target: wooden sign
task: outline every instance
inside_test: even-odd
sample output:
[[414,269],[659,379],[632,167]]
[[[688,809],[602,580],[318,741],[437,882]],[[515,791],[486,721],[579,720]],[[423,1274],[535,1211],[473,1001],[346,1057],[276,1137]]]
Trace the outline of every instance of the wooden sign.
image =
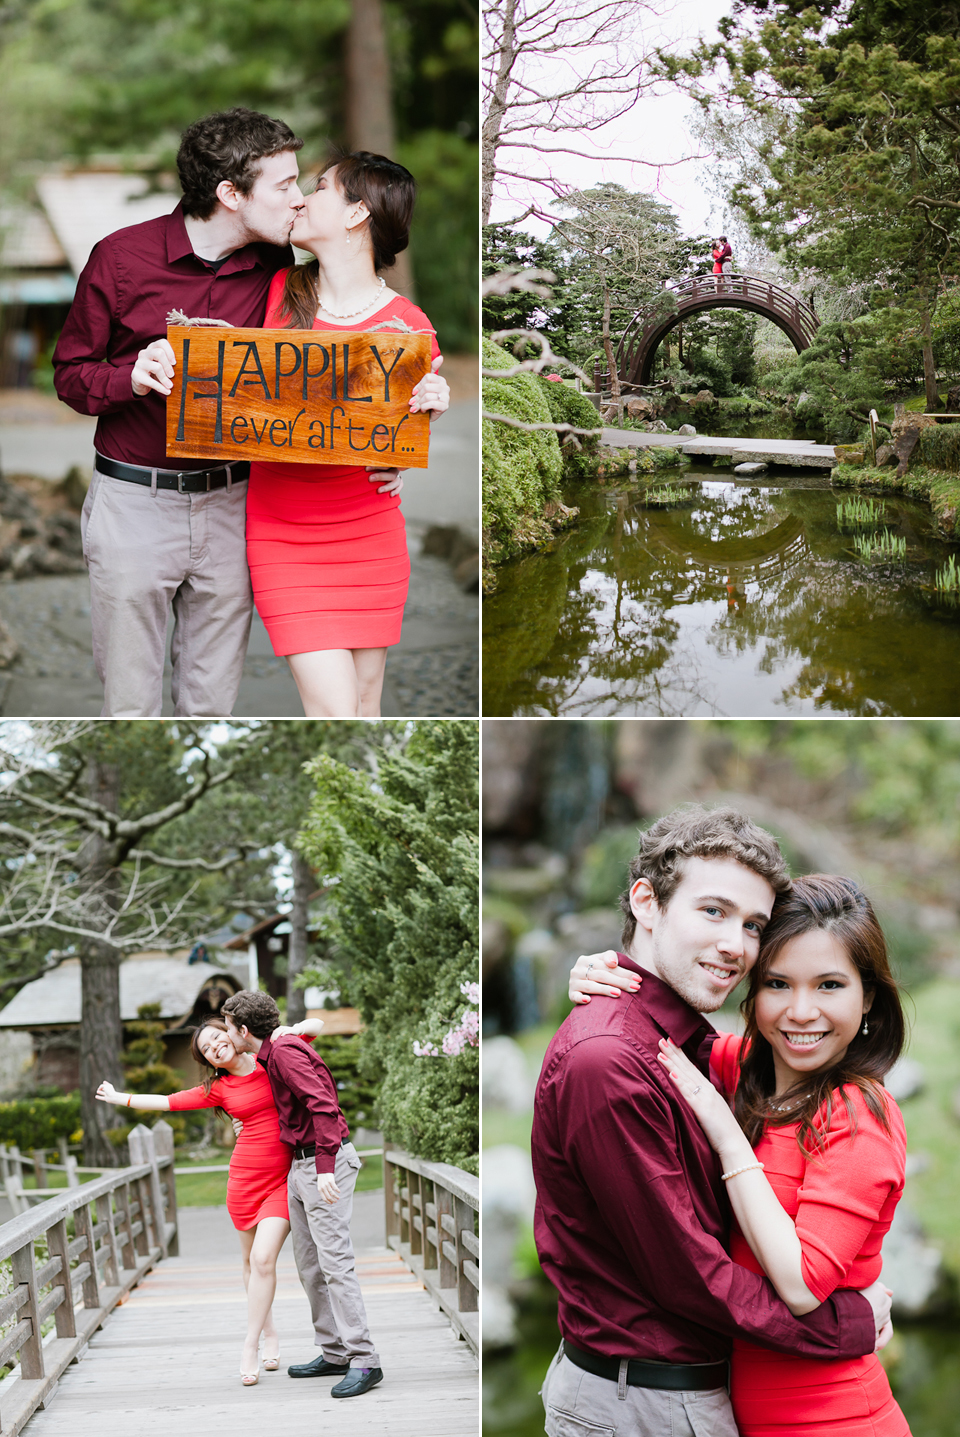
[[166,455],[234,462],[241,460],[412,468],[428,465],[429,417],[425,412],[410,413],[409,402],[414,385],[431,370],[431,342],[428,334],[168,326],[167,337],[177,357],[172,392],[167,399]]

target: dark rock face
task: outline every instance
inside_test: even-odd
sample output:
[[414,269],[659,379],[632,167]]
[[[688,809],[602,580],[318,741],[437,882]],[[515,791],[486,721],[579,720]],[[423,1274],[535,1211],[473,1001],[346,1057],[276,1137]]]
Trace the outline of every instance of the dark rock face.
[[[8,572],[14,579],[36,574],[60,574],[83,571],[83,562],[79,515],[65,507],[52,508],[45,502],[38,503],[28,490],[0,476],[0,572]],[[63,502],[63,496],[51,490],[52,503]]]
[[896,451],[892,445],[888,444],[884,444],[878,447],[876,457],[876,463],[878,467],[882,467],[894,461],[897,457]]

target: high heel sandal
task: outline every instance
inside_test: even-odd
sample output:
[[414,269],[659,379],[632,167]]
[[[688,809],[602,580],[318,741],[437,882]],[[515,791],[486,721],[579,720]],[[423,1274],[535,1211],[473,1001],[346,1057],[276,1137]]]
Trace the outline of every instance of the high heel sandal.
[[262,1363],[265,1372],[274,1372],[279,1370],[280,1359],[279,1353],[273,1357],[268,1357],[264,1356]]
[[246,1387],[251,1387],[258,1384],[259,1377],[259,1371],[254,1373],[245,1373],[241,1371],[241,1375],[242,1385]]

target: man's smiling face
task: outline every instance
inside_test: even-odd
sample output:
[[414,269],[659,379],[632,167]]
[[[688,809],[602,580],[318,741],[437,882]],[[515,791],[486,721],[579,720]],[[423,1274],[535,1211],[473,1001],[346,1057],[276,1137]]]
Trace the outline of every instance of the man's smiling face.
[[631,890],[631,905],[638,925],[631,949],[633,957],[668,983],[692,1008],[703,1013],[715,1012],[757,960],[761,935],[771,913],[776,893],[766,879],[732,858],[692,858],[686,860],[683,877],[664,908],[659,906],[646,879],[638,879]]

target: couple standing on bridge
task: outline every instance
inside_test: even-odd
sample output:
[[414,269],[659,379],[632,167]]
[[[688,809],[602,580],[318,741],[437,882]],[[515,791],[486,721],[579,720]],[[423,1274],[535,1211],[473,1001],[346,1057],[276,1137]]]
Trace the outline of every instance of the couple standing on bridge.
[[265,993],[244,990],[227,999],[218,1018],[211,1018],[194,1035],[190,1049],[196,1061],[210,1071],[201,1086],[170,1095],[121,1093],[105,1080],[95,1096],[110,1104],[156,1112],[219,1108],[232,1117],[239,1136],[230,1164],[226,1205],[240,1237],[249,1318],[239,1373],[244,1387],[258,1383],[262,1338],[264,1371],[279,1369],[279,1340],[272,1314],[277,1258],[291,1229],[298,1272],[309,1301],[319,1357],[286,1369],[292,1378],[340,1376],[330,1395],[339,1399],[361,1395],[383,1380],[379,1357],[373,1346],[356,1271],[350,1228],[354,1190],[360,1163],[338,1103],[336,1085],[327,1066],[310,1045],[324,1024],[317,1019],[284,1028],[275,1001]]
[[[74,411],[97,416],[95,470],[82,515],[83,549],[90,575],[94,661],[105,690],[103,717],[157,717],[160,713],[168,615],[173,607],[172,691],[176,717],[229,717],[239,689],[255,599],[277,655],[286,657],[308,717],[378,717],[387,646],[399,643],[410,568],[399,501],[400,473],[389,466],[233,462],[210,468],[209,461],[167,457],[165,401],[171,391],[176,358],[165,332],[172,311],[240,328],[409,331],[431,335],[434,372],[442,361],[427,315],[387,286],[382,274],[407,246],[415,198],[415,178],[399,163],[365,151],[339,154],[321,170],[312,193],[303,197],[296,155],[303,143],[284,122],[241,107],[198,120],[184,132],[176,162],[184,196],[171,214],[120,230],[97,243],[79,279],[76,294],[53,357],[57,393]],[[438,417],[449,405],[448,384],[432,371],[414,386],[409,409]],[[313,257],[295,266],[291,242]]]

